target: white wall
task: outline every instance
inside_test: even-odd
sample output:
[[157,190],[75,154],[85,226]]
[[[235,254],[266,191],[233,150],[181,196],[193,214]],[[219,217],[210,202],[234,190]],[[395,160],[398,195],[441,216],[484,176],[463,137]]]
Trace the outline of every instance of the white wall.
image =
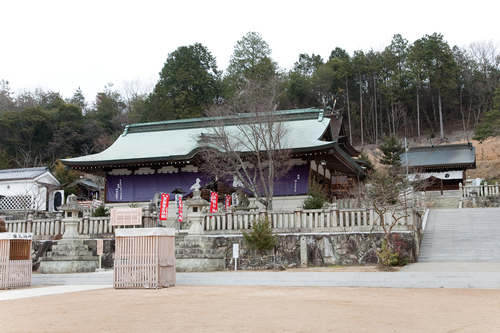
[[[4,181],[0,183],[0,195],[5,196],[32,196],[32,206],[27,208],[41,210],[46,210],[47,189],[38,185],[32,180],[13,180],[11,181]],[[23,209],[21,206],[19,209]]]

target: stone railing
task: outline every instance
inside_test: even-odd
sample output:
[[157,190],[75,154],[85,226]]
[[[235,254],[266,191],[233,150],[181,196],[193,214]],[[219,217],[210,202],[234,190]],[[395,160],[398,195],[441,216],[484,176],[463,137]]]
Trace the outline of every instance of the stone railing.
[[[32,214],[28,214],[27,220],[9,220],[5,221],[7,232],[32,233],[35,238],[42,239],[64,233],[65,229],[65,224],[63,220],[62,214],[58,213],[54,219],[35,219]],[[115,227],[110,225],[110,217],[91,217],[86,213],[80,221],[78,227],[78,231],[82,238],[99,237],[111,237],[114,233]],[[152,227],[156,226],[156,213],[150,213],[149,209],[144,209],[142,215],[142,227]]]
[[488,185],[486,182],[482,185],[477,186],[475,185],[462,185],[462,183],[459,184],[460,197],[464,198],[478,196],[476,197],[500,196],[500,188],[497,182],[493,185]]
[[[55,236],[59,234],[63,234],[65,230],[65,224],[62,218],[61,214],[57,214],[56,219],[33,219],[33,215],[29,214],[27,220],[17,220],[5,221],[7,232],[23,232],[33,233],[33,236]],[[114,227],[111,227],[109,223],[109,217],[90,217],[86,216],[81,219],[78,227],[78,231],[81,235],[110,234],[114,233]]]
[[[250,212],[220,213],[212,213],[208,214],[203,218],[202,225],[205,232],[209,233],[239,233],[243,230],[250,229],[252,222],[265,217],[270,221],[273,229],[277,232],[339,232],[376,231],[384,230],[381,224],[382,219],[371,209],[361,208],[357,209],[310,210],[284,211]],[[395,231],[416,230],[421,228],[421,214],[412,210],[408,210],[408,216],[400,218],[393,229]],[[391,224],[394,220],[388,212],[384,219],[386,226]]]
[[[276,232],[285,233],[308,232],[339,232],[382,231],[381,218],[377,216],[373,209],[356,208],[342,209],[279,211],[241,212],[227,213],[207,213],[202,221],[203,230],[208,234],[238,234],[245,230],[250,229],[252,222],[262,218],[268,218]],[[30,214],[26,220],[15,220],[5,221],[7,232],[30,232],[38,239],[45,239],[64,233],[65,227],[61,214],[54,219],[36,219]],[[82,238],[111,237],[114,233],[115,227],[110,225],[110,217],[90,217],[86,215],[79,222],[78,231]],[[408,216],[399,219],[393,230],[398,231],[417,230],[421,228],[421,216],[419,212],[408,210]],[[157,222],[154,215],[144,210],[143,215],[143,227],[155,227]],[[393,218],[387,213],[384,219],[386,225],[392,224]]]

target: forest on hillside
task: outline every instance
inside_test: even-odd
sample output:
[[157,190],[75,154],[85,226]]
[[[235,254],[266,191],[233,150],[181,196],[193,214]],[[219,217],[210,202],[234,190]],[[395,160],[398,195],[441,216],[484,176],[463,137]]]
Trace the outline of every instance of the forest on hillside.
[[218,68],[215,58],[203,44],[181,46],[168,55],[154,87],[148,87],[140,82],[128,82],[120,90],[110,83],[88,104],[79,87],[71,97],[40,89],[12,92],[7,78],[0,79],[0,169],[55,165],[58,159],[85,155],[102,151],[115,141],[126,125],[132,123],[203,117],[211,106],[225,103],[247,81],[262,82],[278,78],[282,91],[276,103],[278,109],[287,109],[317,107],[333,107],[342,111],[347,130],[352,142],[357,145],[379,144],[383,135],[401,137],[414,137],[420,140],[430,137],[442,139],[453,130],[475,130],[478,140],[494,135],[500,127],[500,54],[493,42],[476,42],[464,47],[450,46],[441,34],[426,35],[411,44],[398,33],[382,51],[358,50],[350,54],[340,47],[333,48],[327,60],[316,54],[300,54],[292,69],[285,70],[273,59],[271,49],[258,32],[250,32],[236,42],[229,66],[224,72]]

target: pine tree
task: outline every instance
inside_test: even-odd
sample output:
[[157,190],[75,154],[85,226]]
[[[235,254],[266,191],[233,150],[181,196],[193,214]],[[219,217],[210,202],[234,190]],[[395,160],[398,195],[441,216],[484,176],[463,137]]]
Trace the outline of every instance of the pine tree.
[[249,249],[259,251],[263,255],[265,251],[272,250],[276,244],[276,237],[273,233],[269,221],[266,217],[253,222],[251,228],[250,232],[243,232],[243,236],[246,242]]
[[405,150],[401,142],[398,141],[395,136],[388,137],[385,134],[383,137],[384,141],[385,142],[378,147],[382,151],[383,155],[380,160],[380,163],[385,164],[383,165],[400,166],[401,164],[401,156]]

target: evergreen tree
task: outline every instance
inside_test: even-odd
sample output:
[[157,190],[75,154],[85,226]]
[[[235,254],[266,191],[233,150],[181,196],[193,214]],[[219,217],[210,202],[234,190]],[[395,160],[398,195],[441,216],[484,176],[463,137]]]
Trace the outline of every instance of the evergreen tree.
[[233,92],[244,83],[248,81],[259,82],[264,82],[274,77],[278,74],[278,64],[270,57],[271,51],[268,44],[264,41],[259,33],[255,32],[248,32],[242,39],[238,41],[234,48],[234,52],[230,59],[225,80],[229,90],[229,93]]
[[379,149],[382,151],[383,155],[380,160],[380,164],[381,163],[385,165],[396,166],[401,166],[401,156],[405,151],[405,150],[401,142],[398,141],[395,136],[388,137],[384,135],[383,137],[384,143],[379,146]]
[[276,244],[276,236],[277,235],[273,234],[270,222],[266,217],[252,223],[250,232],[243,232],[243,236],[246,242],[249,249],[259,251],[263,255],[267,251],[272,250]]
[[195,118],[203,116],[205,109],[216,102],[221,95],[221,72],[218,71],[215,57],[200,42],[193,45],[180,47],[169,55],[160,74],[160,78],[153,91],[148,97],[145,103],[141,121],[146,122],[178,119]]
[[500,84],[494,93],[493,104],[493,109],[487,112],[485,118],[481,124],[477,126],[474,132],[475,135],[472,139],[482,141],[491,136],[496,136],[500,134]]

